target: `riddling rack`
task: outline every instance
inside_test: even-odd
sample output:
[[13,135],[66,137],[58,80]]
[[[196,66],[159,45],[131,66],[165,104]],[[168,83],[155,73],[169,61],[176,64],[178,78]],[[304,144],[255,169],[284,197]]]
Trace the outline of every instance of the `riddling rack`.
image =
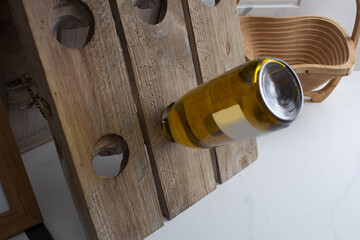
[[[210,150],[187,148],[175,143],[168,142],[162,135],[160,126],[162,114],[166,107],[193,88],[245,62],[235,0],[221,0],[213,7],[206,6],[201,0],[170,0],[160,11],[158,23],[148,23],[139,17],[132,0],[85,0],[81,2],[77,0],[10,0],[9,4],[31,69],[29,74],[36,82],[56,146],[63,170],[88,239],[142,239],[163,226],[162,214],[171,219],[204,197],[216,188],[216,181],[222,183],[246,167],[257,158],[256,140],[253,139]],[[121,172],[114,178],[103,178],[94,171],[92,163],[94,155],[107,155],[125,153]]]

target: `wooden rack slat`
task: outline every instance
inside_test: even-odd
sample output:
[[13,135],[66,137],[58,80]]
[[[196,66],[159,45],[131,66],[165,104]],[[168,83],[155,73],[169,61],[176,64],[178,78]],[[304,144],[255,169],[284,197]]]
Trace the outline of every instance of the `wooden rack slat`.
[[[193,57],[197,67],[199,82],[206,82],[245,62],[245,57],[242,42],[241,34],[239,30],[240,28],[235,0],[223,0],[213,7],[207,6],[200,1],[183,0],[186,7],[184,12],[188,14],[187,21],[188,30],[193,32],[190,34],[193,53]],[[218,182],[223,183],[257,159],[257,150],[256,139],[252,139],[216,148],[213,154],[216,177]]]
[[[32,65],[31,75],[37,80],[41,95],[48,105],[48,118],[62,166],[76,206],[86,232],[88,239],[142,239],[163,225],[163,221],[152,175],[146,152],[135,105],[131,92],[129,81],[122,49],[117,35],[110,6],[108,1],[84,1],[91,10],[95,21],[95,31],[91,40],[83,49],[70,49],[61,45],[51,33],[49,25],[49,18],[52,8],[57,1],[53,0],[11,0],[10,5],[28,57]],[[115,178],[103,178],[96,174],[92,166],[92,160],[96,142],[103,136],[109,134],[119,134],[127,143],[129,151],[129,160],[125,169]]]
[[118,26],[122,25],[124,33],[121,37],[128,48],[129,55],[128,64],[130,64],[134,82],[137,88],[137,92],[142,111],[145,138],[157,183],[160,202],[164,215],[171,219],[201,199],[216,188],[210,155],[208,150],[200,150],[185,147],[175,143],[171,143],[163,137],[160,126],[162,114],[168,105],[176,101],[188,91],[197,85],[193,61],[191,56],[181,0],[168,1],[166,15],[162,22],[152,25],[144,22],[134,13],[132,2],[127,0],[116,0],[119,15]]

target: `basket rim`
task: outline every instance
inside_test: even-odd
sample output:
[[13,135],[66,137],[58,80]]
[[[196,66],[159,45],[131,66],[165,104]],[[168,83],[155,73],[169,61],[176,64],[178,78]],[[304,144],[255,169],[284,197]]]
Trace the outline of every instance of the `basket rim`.
[[[242,19],[248,18],[255,19],[274,20],[272,23],[282,22],[288,20],[314,20],[323,21],[331,24],[337,28],[341,32],[343,39],[346,44],[347,55],[348,55],[347,59],[344,63],[337,65],[315,64],[305,64],[307,63],[292,64],[291,66],[297,73],[316,74],[328,75],[329,77],[340,76],[345,76],[351,74],[354,69],[356,61],[356,47],[353,41],[348,33],[344,27],[336,21],[330,18],[316,15],[302,15],[298,16],[276,17],[248,15],[247,15],[245,16],[239,16],[240,24],[241,26]],[[259,56],[253,56],[246,54],[249,59],[254,58]],[[257,23],[257,21],[254,22]],[[323,71],[326,70],[326,72]]]

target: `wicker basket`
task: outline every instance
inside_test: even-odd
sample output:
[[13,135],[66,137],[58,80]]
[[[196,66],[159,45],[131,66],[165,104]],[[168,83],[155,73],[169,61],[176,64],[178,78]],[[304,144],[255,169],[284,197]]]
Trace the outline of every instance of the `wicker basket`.
[[341,25],[328,18],[317,16],[277,17],[241,16],[239,17],[245,52],[246,57],[250,59],[258,57],[276,57],[282,59],[291,65],[298,75],[301,81],[304,90],[305,96],[310,97],[313,102],[321,102],[332,92],[342,77],[348,75],[353,71],[356,59],[356,48],[359,38],[360,24],[360,0],[356,0],[357,6],[357,11],[354,29],[351,38]]

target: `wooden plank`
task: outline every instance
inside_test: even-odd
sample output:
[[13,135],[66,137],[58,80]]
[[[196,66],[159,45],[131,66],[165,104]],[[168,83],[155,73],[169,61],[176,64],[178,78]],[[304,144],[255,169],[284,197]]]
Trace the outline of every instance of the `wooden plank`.
[[38,206],[29,180],[13,135],[2,103],[0,100],[0,182],[3,188],[11,210],[1,213],[0,214],[0,239],[6,239],[40,223],[44,221],[43,220]]
[[148,24],[139,19],[133,9],[132,1],[124,0],[114,0],[113,8],[115,12],[119,13],[115,18],[120,26],[119,33],[124,32],[124,36],[120,36],[123,40],[123,45],[127,47],[128,53],[128,64],[132,66],[133,72],[132,79],[137,86],[144,124],[147,129],[145,138],[153,168],[163,213],[168,218],[172,218],[205,196],[216,188],[210,155],[208,150],[202,150],[187,148],[178,144],[169,142],[162,135],[160,126],[162,114],[169,104],[176,101],[188,91],[197,85],[188,39],[181,0],[167,1],[167,11],[164,20],[156,25]]
[[[35,105],[27,109],[20,109],[23,108],[32,101],[29,94],[25,88],[20,86],[11,88],[6,87],[6,81],[17,78],[21,75],[28,72],[27,63],[23,49],[16,28],[13,23],[7,1],[0,1],[0,7],[1,11],[0,28],[0,94],[6,108],[11,126],[17,143],[19,148],[20,152],[24,152],[51,140],[52,138],[47,121],[44,119]],[[36,93],[36,86],[32,86],[33,89]]]
[[[184,6],[184,11],[187,15],[187,27],[190,33],[190,40],[199,83],[206,82],[245,62],[245,57],[242,44],[242,41],[235,0],[222,0],[214,7],[208,7],[200,1],[183,0]],[[257,154],[256,139],[235,143],[225,146],[216,148],[216,153],[212,151],[217,182],[223,183],[237,173],[257,159]]]
[[[47,107],[47,114],[65,176],[88,239],[141,239],[155,231],[163,225],[163,220],[149,163],[147,159],[142,135],[124,61],[123,52],[116,33],[109,2],[100,0],[84,1],[92,12],[95,24],[94,34],[90,42],[81,49],[70,49],[61,45],[51,33],[49,21],[49,15],[57,0],[11,0],[10,6],[17,24],[27,54],[32,64],[32,74],[38,82],[40,93]],[[97,175],[92,166],[92,160],[96,144],[99,139],[108,134],[116,134],[120,136],[126,141],[129,151],[128,162],[123,172],[114,178],[103,178]]]

